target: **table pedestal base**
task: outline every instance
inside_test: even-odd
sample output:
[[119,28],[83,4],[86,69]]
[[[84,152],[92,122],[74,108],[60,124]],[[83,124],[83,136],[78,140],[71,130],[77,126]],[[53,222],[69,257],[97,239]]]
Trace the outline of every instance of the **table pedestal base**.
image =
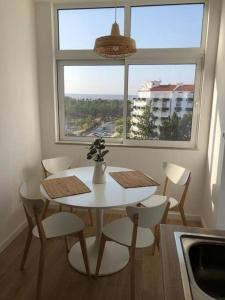
[[[99,276],[103,276],[112,274],[117,272],[121,270],[128,264],[129,260],[129,252],[127,247],[118,244],[114,242],[106,242],[105,248],[100,269]],[[86,272],[81,251],[80,244],[78,241],[71,249],[68,255],[69,262],[73,268],[82,273],[86,275]],[[90,272],[93,276],[95,273],[96,266],[98,255],[98,245],[95,237],[86,238],[86,242],[89,262]]]

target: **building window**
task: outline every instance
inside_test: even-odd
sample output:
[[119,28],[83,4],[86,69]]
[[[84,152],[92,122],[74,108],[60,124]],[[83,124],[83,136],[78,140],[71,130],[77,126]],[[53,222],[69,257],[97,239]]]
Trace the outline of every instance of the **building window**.
[[206,20],[204,21],[205,2],[167,5],[152,5],[150,0],[148,5],[119,7],[117,11],[117,18],[120,25],[121,33],[134,37],[138,48],[137,54],[124,59],[110,60],[99,57],[93,51],[95,38],[100,36],[109,34],[111,25],[114,21],[114,9],[107,4],[102,7],[65,8],[56,5],[56,55],[59,108],[59,141],[79,141],[84,142],[93,140],[97,136],[103,136],[107,142],[118,143],[126,145],[149,146],[190,147],[196,146],[197,124],[197,104],[200,98],[200,83],[203,70]]

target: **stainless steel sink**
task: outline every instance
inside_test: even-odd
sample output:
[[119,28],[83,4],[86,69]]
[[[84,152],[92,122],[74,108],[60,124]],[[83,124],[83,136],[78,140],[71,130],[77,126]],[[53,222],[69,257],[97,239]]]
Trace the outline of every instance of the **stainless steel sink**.
[[225,238],[217,236],[198,234],[190,234],[179,232],[174,232],[181,272],[183,286],[186,300],[208,300],[212,299],[221,300],[225,300]]

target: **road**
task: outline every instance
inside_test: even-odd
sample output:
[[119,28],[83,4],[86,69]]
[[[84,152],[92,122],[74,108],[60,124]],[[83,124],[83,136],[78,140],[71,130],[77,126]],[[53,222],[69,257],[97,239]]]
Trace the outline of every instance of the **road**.
[[115,132],[115,123],[113,122],[107,122],[103,124],[90,131],[90,133],[86,136],[99,136],[108,137],[112,137]]

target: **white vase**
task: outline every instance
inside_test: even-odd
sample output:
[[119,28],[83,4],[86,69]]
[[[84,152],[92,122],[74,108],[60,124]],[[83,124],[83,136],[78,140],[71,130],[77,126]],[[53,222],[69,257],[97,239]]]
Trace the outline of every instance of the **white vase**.
[[92,182],[95,184],[101,184],[106,182],[106,177],[105,173],[107,165],[106,162],[102,161],[96,161],[95,164],[93,176]]

